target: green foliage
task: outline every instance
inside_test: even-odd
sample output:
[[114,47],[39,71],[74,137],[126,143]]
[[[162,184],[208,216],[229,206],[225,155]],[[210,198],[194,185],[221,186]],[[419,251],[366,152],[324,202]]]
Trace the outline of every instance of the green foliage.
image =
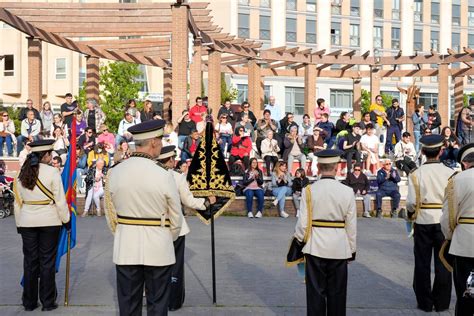
[[468,107],[469,105],[469,99],[474,98],[474,92],[469,93],[471,94],[464,94],[463,97],[463,105],[464,107]]
[[82,110],[84,110],[86,106],[86,98],[87,100],[86,94],[86,90],[87,84],[86,80],[84,80],[82,85],[83,86],[79,88],[78,95],[73,97],[75,98],[73,99],[77,100],[79,107]]
[[[368,90],[362,89],[361,94],[361,110],[362,114],[368,112],[371,104],[371,94]],[[391,101],[392,103],[393,96],[386,94],[381,93],[382,99],[382,103],[385,109],[389,108],[391,105]]]
[[[101,89],[100,93],[101,99],[101,107],[107,117],[107,123],[110,130],[116,131],[123,116],[126,103],[129,99],[137,99],[139,95],[139,91],[143,87],[143,83],[137,81],[134,79],[142,75],[142,73],[139,69],[140,65],[122,62],[113,62],[100,67],[100,83]],[[137,108],[139,105],[137,101]]]
[[232,85],[228,87],[226,82],[225,79],[225,74],[223,73],[221,73],[221,104],[224,104],[226,99],[228,99],[232,101],[236,99],[237,99],[238,94],[238,90],[232,86]]
[[21,122],[19,119],[21,108],[14,107],[10,106],[6,107],[2,106],[0,107],[0,111],[7,111],[8,114],[11,121],[12,120],[14,122],[16,134],[19,134],[21,129]]

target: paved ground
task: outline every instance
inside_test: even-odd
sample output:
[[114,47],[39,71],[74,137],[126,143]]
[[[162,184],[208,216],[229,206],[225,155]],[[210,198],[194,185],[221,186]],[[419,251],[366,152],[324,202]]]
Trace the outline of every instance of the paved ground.
[[[217,291],[218,306],[212,306],[211,268],[210,261],[210,227],[203,225],[196,217],[189,217],[188,221],[192,231],[187,240],[186,261],[186,273],[187,293],[185,307],[174,315],[305,315],[305,287],[295,268],[285,268],[284,260],[291,234],[294,228],[295,219],[265,218],[252,220],[241,217],[221,217],[216,221]],[[412,288],[413,266],[412,240],[407,239],[403,220],[381,220],[360,218],[358,224],[358,244],[357,261],[349,265],[348,315],[425,315],[416,309],[416,303]],[[118,315],[115,288],[115,271],[112,261],[112,237],[103,218],[78,219],[78,246],[72,252],[70,307],[61,307],[52,314],[56,315]],[[15,229],[13,217],[0,220],[0,315],[35,314],[22,312],[20,304],[21,290],[19,283],[22,272],[21,240]],[[63,302],[64,284],[64,265],[57,277],[58,289],[60,293],[59,302]],[[454,315],[454,311],[450,312],[435,315]]]

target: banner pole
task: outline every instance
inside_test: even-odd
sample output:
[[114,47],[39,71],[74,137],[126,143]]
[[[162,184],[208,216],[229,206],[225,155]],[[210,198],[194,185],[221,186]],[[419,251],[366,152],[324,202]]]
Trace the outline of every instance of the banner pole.
[[212,267],[212,278],[213,298],[213,304],[216,304],[216,281],[215,260],[215,244],[214,223],[214,214],[212,214],[212,210],[210,205],[209,209],[211,216],[211,247]]
[[71,233],[69,230],[67,233],[67,252],[66,271],[66,278],[64,302],[64,306],[68,306],[69,300],[69,285],[70,265],[70,249],[71,237]]

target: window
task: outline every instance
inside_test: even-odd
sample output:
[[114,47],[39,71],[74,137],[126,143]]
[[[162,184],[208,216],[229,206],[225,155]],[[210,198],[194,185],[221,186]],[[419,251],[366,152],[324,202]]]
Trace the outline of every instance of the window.
[[413,49],[416,51],[422,51],[423,47],[422,46],[422,30],[419,30],[415,29],[414,32],[414,45]]
[[474,27],[474,6],[469,6],[468,9],[468,26],[470,27]]
[[296,19],[292,18],[287,18],[286,21],[286,41],[289,42],[296,42],[297,39],[296,34]]
[[140,92],[148,93],[149,89],[148,91],[147,73],[147,69],[145,65],[140,64],[138,67],[139,72],[140,70],[140,75],[135,78],[135,81],[141,83],[142,83],[142,88],[141,86]]
[[353,16],[360,16],[360,1],[358,0],[351,0],[350,6],[351,4],[350,11],[350,15]]
[[86,79],[86,69],[87,68],[84,67],[80,68],[79,75],[79,87],[82,87],[84,83],[84,82]]
[[331,25],[331,44],[334,45],[340,45],[340,41],[341,31],[340,27],[341,27],[340,23],[334,22],[332,22]]
[[398,28],[392,27],[391,32],[391,48],[394,49],[400,49],[400,28]]
[[296,115],[303,115],[304,113],[304,88],[296,87],[285,87],[285,100],[286,104],[285,108],[285,112],[291,112]]
[[460,33],[457,33],[453,32],[452,35],[452,49],[457,52],[460,52]]
[[297,8],[296,0],[286,0],[286,10],[291,10],[295,11]]
[[55,78],[59,80],[64,79],[66,79],[66,58],[57,58],[56,61],[56,69]]
[[420,93],[419,104],[423,104],[425,107],[426,110],[430,105],[437,104],[438,104],[438,95],[434,93]]
[[380,26],[375,26],[373,35],[374,37],[374,48],[382,48],[383,44],[383,28]]
[[353,107],[353,92],[352,90],[330,89],[330,99],[331,111],[333,114],[342,112],[343,111],[352,111]]
[[400,20],[400,0],[392,0],[392,19],[395,20]]
[[374,17],[377,18],[383,18],[384,5],[384,1],[382,0],[375,0],[374,5]]
[[334,15],[341,15],[341,0],[332,0],[331,3],[331,13]]
[[261,40],[270,40],[271,38],[271,25],[270,27],[271,21],[271,17],[269,16],[265,16],[261,15],[260,18],[260,33],[259,35]]
[[315,44],[316,42],[317,37],[316,36],[316,21],[314,20],[306,20],[306,42],[309,43]]
[[[237,88],[238,92],[237,101],[239,104],[243,103],[244,101],[248,101],[248,85],[246,84],[237,84]],[[266,85],[264,87],[264,104],[267,104],[270,96],[270,86]]]
[[260,7],[269,8],[271,7],[271,0],[260,0]]
[[431,37],[430,48],[435,50],[439,52],[439,31],[431,31]]
[[422,17],[423,1],[421,0],[415,0],[414,5],[414,21],[417,22],[422,22],[423,16]]
[[474,34],[468,34],[468,47],[473,48],[474,48]]
[[249,4],[249,0],[239,0],[238,4],[239,2],[239,6],[240,5],[248,6]]
[[380,94],[392,96],[390,97],[395,98],[399,100],[400,102],[400,92],[394,91],[380,91]]
[[10,76],[14,76],[14,55],[5,55],[4,58],[4,75],[5,77]]
[[316,12],[317,7],[316,2],[316,0],[307,0],[306,3],[306,11],[311,12]]
[[460,12],[461,10],[460,5],[454,5],[453,3],[452,8],[452,24],[456,26],[459,26],[460,24],[460,17],[461,13]]
[[[438,82],[438,77],[436,76],[431,76],[430,78],[430,82],[434,83]],[[438,65],[436,64],[431,64],[430,67],[432,69],[438,69]]]
[[359,25],[357,24],[351,24],[350,27],[350,46],[359,46],[360,44]]
[[431,23],[439,24],[440,20],[440,4],[436,2],[432,2],[431,5]]
[[249,14],[245,14],[239,13],[238,16],[238,37],[243,38],[249,38],[250,34],[249,33]]

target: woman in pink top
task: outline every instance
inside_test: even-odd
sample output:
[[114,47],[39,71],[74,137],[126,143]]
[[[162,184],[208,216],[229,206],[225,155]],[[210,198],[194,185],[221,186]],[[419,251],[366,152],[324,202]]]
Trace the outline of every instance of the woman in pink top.
[[104,143],[104,149],[109,153],[109,157],[113,156],[113,155],[115,151],[115,138],[113,134],[109,132],[108,127],[104,124],[103,123],[100,127],[100,134],[98,137],[97,143]]
[[246,204],[249,218],[253,218],[254,216],[252,212],[253,200],[254,195],[257,199],[257,212],[255,216],[257,218],[262,217],[262,213],[264,204],[263,176],[262,171],[258,167],[258,162],[256,158],[252,158],[249,163],[249,167],[246,171],[243,178],[243,184],[245,187],[243,191],[246,197]]
[[317,105],[314,110],[315,121],[315,125],[319,123],[322,119],[322,114],[325,113],[327,113],[329,117],[330,115],[330,111],[329,107],[325,105],[325,100],[321,98],[317,99]]

